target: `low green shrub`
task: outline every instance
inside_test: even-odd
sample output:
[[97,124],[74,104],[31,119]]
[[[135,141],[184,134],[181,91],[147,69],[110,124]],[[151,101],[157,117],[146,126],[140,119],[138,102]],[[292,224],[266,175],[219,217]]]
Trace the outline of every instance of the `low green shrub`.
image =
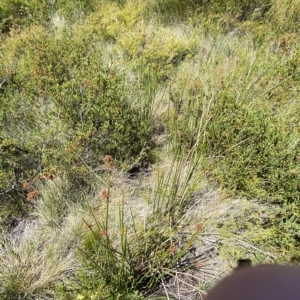
[[194,1],[170,0],[164,1],[160,0],[156,1],[151,0],[146,2],[146,5],[143,13],[145,17],[150,19],[154,16],[164,22],[169,22],[174,21],[174,19],[180,20],[184,20],[188,14],[193,12],[194,9],[198,6]]
[[299,158],[300,152],[299,141],[299,133],[294,125],[286,121],[290,116],[283,116],[269,112],[263,107],[252,108],[236,104],[234,100],[226,97],[219,100],[215,108],[211,108],[213,117],[207,128],[205,139],[205,150],[208,157],[208,169],[222,185],[234,191],[240,191],[244,196],[270,199],[275,201],[294,200],[298,199],[300,195],[299,176]]
[[175,35],[168,27],[158,29],[154,32],[147,33],[148,30],[140,27],[135,31],[126,33],[119,38],[117,42],[121,47],[129,59],[135,59],[134,68],[140,70],[142,74],[146,75],[154,73],[157,76],[158,80],[165,80],[170,77],[180,63],[186,59],[193,57],[196,49],[196,40],[188,37],[185,31],[178,29]]
[[208,50],[204,49],[204,54],[198,57],[199,61],[193,71],[181,67],[174,80],[174,84],[170,84],[169,96],[171,104],[166,123],[168,128],[178,145],[185,145],[188,151],[197,146],[199,152],[206,158],[206,171],[212,180],[216,180],[223,186],[244,196],[277,201],[295,201],[299,196],[299,125],[297,121],[299,108],[297,90],[299,82],[299,74],[296,67],[299,55],[297,46],[291,43],[289,53],[280,49],[277,53],[260,49],[254,49],[248,52],[243,51],[249,47],[248,39],[238,38],[245,43],[241,47],[234,42],[235,37],[225,37],[219,40],[217,38],[212,47],[216,47],[214,54],[210,54],[207,60],[202,58]]
[[51,28],[51,21],[53,21],[53,17],[57,14],[65,18],[69,24],[74,24],[80,20],[83,21],[85,17],[94,11],[99,7],[98,1],[84,1],[80,0],[68,1],[63,0],[55,1],[41,1],[33,0],[29,1],[23,0],[5,0],[0,3],[0,32],[5,34],[9,33],[12,29],[21,30],[33,24],[41,24],[47,27]]
[[98,34],[101,38],[107,41],[115,42],[124,34],[131,31],[135,32],[135,27],[140,16],[141,12],[141,7],[144,5],[135,1],[130,1],[124,6],[118,4],[119,1],[106,1],[101,4],[101,8],[94,12],[89,15],[86,19],[86,24],[92,26],[93,32]]
[[98,1],[90,0],[92,1],[76,0],[69,1],[63,0],[59,0],[55,1],[48,1],[48,13],[50,16],[55,12],[59,13],[67,19],[69,23],[75,23],[79,21],[80,20],[82,20],[88,15],[94,11],[99,7],[99,3]]
[[[122,74],[116,67],[110,67],[101,57],[101,48],[94,47],[88,35],[84,37],[81,32],[68,31],[57,35],[48,35],[42,29],[38,28],[33,34],[31,28],[28,35],[24,34],[12,41],[8,41],[4,49],[4,56],[2,60],[2,75],[10,78],[3,87],[4,91],[1,106],[2,112],[1,127],[3,140],[13,140],[15,146],[11,150],[18,148],[28,150],[39,163],[39,170],[35,167],[36,171],[45,170],[64,170],[75,176],[88,171],[87,164],[91,169],[100,165],[104,155],[110,155],[120,162],[139,160],[143,151],[143,159],[147,159],[145,154],[153,145],[150,138],[153,132],[153,125],[149,114],[147,119],[139,107],[135,107],[128,97],[129,93]],[[10,172],[14,162],[7,163],[7,171]],[[19,167],[25,164],[24,158]]]
[[300,227],[299,216],[299,200],[294,201],[293,203],[283,202],[277,205],[266,203],[262,203],[253,199],[247,200],[238,200],[234,201],[235,204],[227,214],[228,221],[224,222],[220,221],[218,225],[220,229],[220,237],[227,242],[221,243],[219,250],[221,255],[225,255],[227,259],[235,261],[241,257],[247,257],[252,258],[255,264],[270,263],[299,263],[299,231]]
[[41,1],[9,0],[5,0],[0,3],[0,33],[8,33],[12,28],[19,29],[27,26],[37,21],[42,21],[43,17],[45,17],[44,13],[43,13],[46,8],[46,3]]
[[165,23],[171,23],[186,20],[200,14],[205,21],[210,23],[212,18],[215,22],[222,22],[223,29],[229,30],[240,22],[251,19],[261,20],[272,5],[270,0],[257,0],[250,3],[246,0],[239,0],[241,1],[232,0],[228,1],[224,0],[216,0],[212,1],[204,0],[195,1],[189,0],[158,0],[160,1],[147,0],[144,12],[145,17],[152,18],[154,16]]

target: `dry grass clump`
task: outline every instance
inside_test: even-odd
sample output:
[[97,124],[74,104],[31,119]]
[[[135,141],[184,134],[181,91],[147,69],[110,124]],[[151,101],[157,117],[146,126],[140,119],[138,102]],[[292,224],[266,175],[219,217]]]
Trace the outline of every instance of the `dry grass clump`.
[[77,265],[75,257],[70,248],[73,248],[72,243],[64,234],[52,232],[48,235],[40,234],[40,225],[37,220],[32,222],[24,220],[18,225],[9,236],[3,239],[0,253],[1,273],[1,285],[0,294],[3,299],[52,299],[55,295],[55,285],[60,281],[74,273]]

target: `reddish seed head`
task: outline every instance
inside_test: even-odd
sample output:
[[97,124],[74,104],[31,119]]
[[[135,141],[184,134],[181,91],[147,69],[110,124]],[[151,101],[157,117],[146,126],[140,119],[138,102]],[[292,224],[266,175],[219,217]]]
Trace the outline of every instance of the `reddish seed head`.
[[29,190],[31,188],[31,184],[27,181],[26,180],[23,184],[23,189],[25,190]]
[[31,201],[34,200],[40,196],[40,194],[38,190],[35,190],[27,194],[27,200]]
[[103,237],[107,236],[107,231],[104,229],[103,228],[100,232],[100,235]]
[[202,225],[199,223],[197,223],[196,226],[195,226],[197,231],[200,231],[202,229]]
[[112,170],[114,168],[115,164],[114,165],[113,157],[110,155],[105,155],[103,159],[103,161],[105,165],[105,166],[108,170]]
[[48,180],[53,180],[54,178],[54,177],[51,173],[47,172],[45,172],[44,174],[43,172],[43,177],[42,175],[43,179]]
[[169,251],[172,255],[176,250],[176,246],[172,245],[169,249]]
[[105,163],[108,163],[112,161],[113,159],[111,155],[105,155],[103,159],[104,164]]
[[104,200],[109,198],[109,194],[107,190],[106,189],[102,189],[104,190],[101,190],[100,195],[100,199]]

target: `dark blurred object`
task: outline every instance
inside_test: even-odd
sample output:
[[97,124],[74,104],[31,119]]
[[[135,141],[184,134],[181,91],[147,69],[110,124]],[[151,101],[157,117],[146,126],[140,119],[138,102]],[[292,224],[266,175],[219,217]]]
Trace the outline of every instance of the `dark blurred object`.
[[235,271],[243,270],[243,269],[252,267],[252,261],[249,259],[239,259],[237,262],[237,268],[236,266]]
[[237,272],[235,272],[222,280],[209,292],[205,300],[283,300],[300,300],[300,267],[296,266],[266,265],[248,268],[244,268]]

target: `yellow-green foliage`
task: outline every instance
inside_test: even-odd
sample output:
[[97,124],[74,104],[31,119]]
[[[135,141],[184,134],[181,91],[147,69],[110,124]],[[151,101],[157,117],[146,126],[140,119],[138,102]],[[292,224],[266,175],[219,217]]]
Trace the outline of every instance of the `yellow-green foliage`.
[[89,15],[86,20],[86,24],[93,26],[93,31],[97,34],[102,38],[106,40],[115,41],[122,35],[127,32],[133,30],[140,15],[141,5],[137,3],[133,2],[129,2],[125,7],[121,6],[114,2],[104,2],[101,7],[98,11]]
[[300,0],[293,0],[289,1],[287,0],[281,1],[274,1],[274,2],[267,16],[270,20],[272,26],[274,26],[275,30],[280,33],[293,32],[299,32],[299,28],[300,16],[299,18],[300,10]]
[[130,59],[135,59],[137,66],[142,69],[144,73],[156,72],[159,77],[171,75],[175,65],[176,66],[183,60],[192,57],[196,49],[196,40],[189,37],[188,33],[180,29],[176,33],[176,30],[167,27],[155,28],[150,27],[143,30],[142,26],[139,26],[139,30],[133,32],[129,32],[121,36],[118,42]]
[[168,75],[172,69],[173,65],[177,64],[186,57],[191,57],[194,53],[196,44],[196,40],[191,38],[186,30],[179,29],[174,32],[174,28],[163,27],[157,28],[143,22],[138,21],[144,8],[142,4],[135,1],[131,1],[124,7],[120,6],[115,3],[109,3],[103,4],[102,8],[96,13],[91,14],[87,19],[86,24],[93,27],[94,32],[98,34],[101,38],[115,42],[129,59],[134,59],[136,67],[143,68],[146,74],[154,70],[159,76]]

